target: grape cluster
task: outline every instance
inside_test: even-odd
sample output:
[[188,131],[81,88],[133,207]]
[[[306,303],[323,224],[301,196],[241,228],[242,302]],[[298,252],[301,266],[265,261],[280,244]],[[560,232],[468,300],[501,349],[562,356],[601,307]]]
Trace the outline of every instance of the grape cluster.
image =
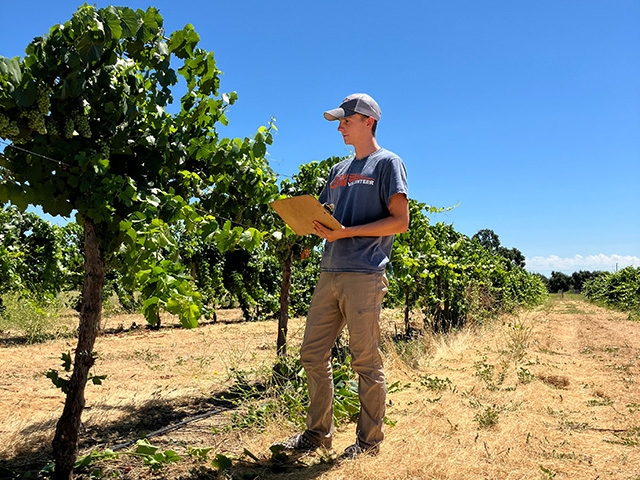
[[49,86],[43,85],[39,85],[37,92],[37,99],[36,101],[38,110],[43,116],[48,114],[51,106],[50,101],[50,96],[53,91]]
[[60,130],[58,124],[54,119],[50,117],[46,117],[45,122],[46,128],[49,134],[55,136],[60,136]]
[[28,120],[28,125],[30,129],[34,130],[40,134],[44,135],[48,133],[47,132],[45,121],[45,117],[41,114],[39,110],[30,108],[30,109],[25,110],[20,114]]
[[108,144],[100,141],[99,145],[100,149],[100,154],[102,158],[108,160],[110,157],[111,150]]
[[66,119],[65,117],[65,122],[63,128],[63,134],[64,138],[68,139],[72,139],[75,130],[75,126],[74,122],[71,118],[67,117]]
[[0,114],[0,137],[5,138],[9,138],[11,139],[18,136],[20,132],[17,122],[11,121],[8,117],[1,113]]
[[87,117],[77,110],[72,113],[72,119],[74,123],[79,134],[85,138],[91,138],[92,134],[90,126]]

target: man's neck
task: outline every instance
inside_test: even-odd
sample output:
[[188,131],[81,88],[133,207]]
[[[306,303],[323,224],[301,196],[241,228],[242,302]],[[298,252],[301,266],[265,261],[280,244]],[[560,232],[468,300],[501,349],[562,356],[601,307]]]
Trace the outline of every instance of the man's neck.
[[379,149],[380,149],[375,137],[372,137],[371,139],[359,145],[354,145],[355,151],[355,158],[360,159],[364,158],[370,155]]

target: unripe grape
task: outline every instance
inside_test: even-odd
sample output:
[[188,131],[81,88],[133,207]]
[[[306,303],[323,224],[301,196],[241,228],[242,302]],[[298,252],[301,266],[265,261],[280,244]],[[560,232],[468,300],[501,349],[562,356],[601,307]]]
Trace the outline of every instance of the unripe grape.
[[38,110],[30,109],[22,114],[28,119],[28,127],[43,135],[47,133],[44,117],[40,113]]
[[58,125],[58,124],[54,119],[50,117],[46,117],[45,122],[46,128],[49,134],[55,136],[60,136],[60,131]]
[[90,138],[92,134],[89,123],[87,117],[78,111],[72,112],[72,117],[75,124],[77,130],[79,134],[86,138]]
[[52,92],[51,88],[45,85],[38,86],[37,100],[37,106],[38,110],[42,115],[46,115],[50,109],[50,96]]
[[67,139],[71,139],[75,130],[74,120],[68,117],[67,117],[64,124],[63,131],[63,136]]

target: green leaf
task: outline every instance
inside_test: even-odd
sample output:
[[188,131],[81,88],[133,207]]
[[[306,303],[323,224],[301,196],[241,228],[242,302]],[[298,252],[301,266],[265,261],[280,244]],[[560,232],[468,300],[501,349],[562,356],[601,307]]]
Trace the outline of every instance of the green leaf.
[[193,55],[193,51],[200,39],[192,24],[187,24],[183,29],[172,33],[168,44],[169,48],[178,58],[185,59],[189,58]]
[[197,305],[192,303],[187,306],[187,308],[182,311],[179,317],[181,324],[184,328],[194,328],[198,326],[198,321],[201,315],[200,309]]
[[127,7],[119,9],[119,16],[121,21],[122,33],[122,37],[135,37],[140,26],[141,20],[135,11]]
[[187,454],[192,457],[197,457],[202,460],[206,460],[208,453],[215,447],[197,447],[187,446]]
[[157,452],[158,448],[150,444],[148,439],[144,438],[137,441],[136,444],[137,447],[135,453],[145,455],[153,455]]
[[105,34],[113,40],[117,41],[121,38],[123,31],[120,21],[117,14],[117,9],[112,6],[108,6],[103,12],[103,19],[105,22]]
[[8,78],[10,84],[16,87],[22,80],[22,74],[18,57],[12,58],[8,58],[0,56],[0,76]]
[[89,31],[83,34],[78,41],[77,48],[80,55],[84,62],[96,62],[101,58],[103,51],[103,41],[95,41],[93,32]]
[[103,381],[107,378],[107,375],[102,375],[98,376],[90,375],[90,377],[89,378],[94,385],[102,385]]
[[62,353],[61,358],[63,362],[62,365],[63,369],[68,373],[71,369],[72,360],[71,355],[68,351],[67,353]]
[[221,454],[217,454],[212,462],[212,465],[219,470],[227,470],[231,468],[232,464],[232,463],[231,459],[226,456]]
[[144,301],[142,307],[144,309],[146,309],[153,305],[157,305],[159,303],[160,299],[157,297],[151,297]]

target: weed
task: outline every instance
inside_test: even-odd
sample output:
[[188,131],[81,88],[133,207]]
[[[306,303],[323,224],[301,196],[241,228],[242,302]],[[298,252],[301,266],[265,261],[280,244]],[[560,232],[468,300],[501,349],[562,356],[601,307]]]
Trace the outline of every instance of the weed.
[[197,447],[187,446],[187,454],[191,457],[201,461],[206,461],[208,453],[215,447]]
[[392,384],[387,386],[387,393],[390,394],[394,393],[399,392],[408,388],[412,385],[409,383],[402,385],[401,386],[400,381],[397,381],[392,383]]
[[474,368],[475,366],[476,371],[475,375],[482,379],[487,385],[493,382],[493,378],[494,370],[494,366],[486,362],[486,357],[481,360],[474,363]]
[[425,387],[430,390],[434,391],[439,392],[451,387],[452,383],[449,378],[442,379],[435,377],[421,376],[419,380],[420,385]]
[[481,412],[475,415],[474,419],[478,424],[480,428],[491,428],[497,425],[500,409],[494,405],[486,408]]
[[[304,425],[309,400],[305,372],[300,363],[298,355],[280,359],[270,373],[270,377],[262,384],[249,384],[245,373],[235,371],[235,384],[226,400],[243,407],[242,412],[237,412],[232,416],[231,429],[240,429],[265,426],[279,418],[283,418],[299,427]],[[333,360],[334,405],[334,421],[336,425],[356,419],[360,410],[358,391],[358,384],[355,373],[350,366],[350,357],[346,357],[345,363]]]
[[523,367],[519,367],[521,368],[517,371],[517,376],[520,383],[525,384],[531,383],[535,378],[535,375],[533,374],[527,369]]
[[577,307],[575,303],[571,302],[566,305],[564,311],[559,312],[562,314],[571,314],[569,315],[578,314],[582,315],[593,314],[590,312],[588,312],[584,310]]
[[609,346],[603,348],[603,352],[605,352],[615,357],[617,357],[619,354],[619,350],[620,350],[618,346]]
[[429,353],[429,349],[427,339],[424,335],[407,338],[397,338],[392,341],[393,347],[401,360],[407,367],[414,369],[419,367],[421,362]]
[[[156,471],[161,469],[169,463],[181,461],[181,457],[176,454],[173,450],[160,451],[159,447],[150,444],[147,438],[136,441],[136,450],[133,452],[124,452],[123,455],[128,455],[138,457],[142,459],[145,465],[149,466],[151,470]],[[76,470],[86,470],[97,461],[110,460],[117,460],[121,454],[116,453],[109,449],[105,449],[103,452],[93,451],[89,454],[85,456],[79,457],[75,464]],[[93,472],[89,478],[94,478],[95,471]]]
[[495,381],[494,378],[495,366],[487,363],[486,360],[486,356],[483,359],[474,363],[476,371],[475,375],[483,380],[490,391],[495,391],[499,389],[506,377],[508,365],[506,363],[502,363],[502,367]]
[[564,420],[561,422],[561,426],[569,429],[570,430],[581,430],[579,431],[585,430],[589,428],[589,424],[585,422],[581,422],[565,421]]
[[616,438],[616,440],[605,440],[606,443],[615,444],[632,447],[636,447],[640,446],[640,427],[635,427],[623,432],[615,432],[614,435]]
[[60,316],[64,307],[61,302],[54,298],[35,299],[18,294],[8,294],[2,297],[4,307],[0,312],[0,331],[10,331],[23,335],[28,343],[38,343],[51,339],[70,335],[69,329],[62,321]]
[[627,404],[626,407],[629,411],[631,413],[639,412],[640,410],[640,403],[630,403],[632,404]]
[[546,480],[552,480],[556,478],[557,473],[550,469],[548,469],[541,465],[539,465],[540,468],[543,474],[543,479]]
[[169,463],[180,461],[181,457],[176,454],[174,450],[159,451],[159,448],[150,444],[147,438],[138,440],[136,444],[136,450],[132,453],[127,453],[130,455],[141,457],[146,465],[150,467],[151,470],[159,470]]
[[529,347],[532,334],[532,328],[523,321],[518,319],[511,324],[506,332],[507,338],[507,348],[512,357],[516,360],[521,360],[525,355]]
[[609,397],[605,396],[602,396],[604,397],[597,399],[587,401],[587,405],[591,407],[598,406],[609,406],[613,404],[613,402]]

